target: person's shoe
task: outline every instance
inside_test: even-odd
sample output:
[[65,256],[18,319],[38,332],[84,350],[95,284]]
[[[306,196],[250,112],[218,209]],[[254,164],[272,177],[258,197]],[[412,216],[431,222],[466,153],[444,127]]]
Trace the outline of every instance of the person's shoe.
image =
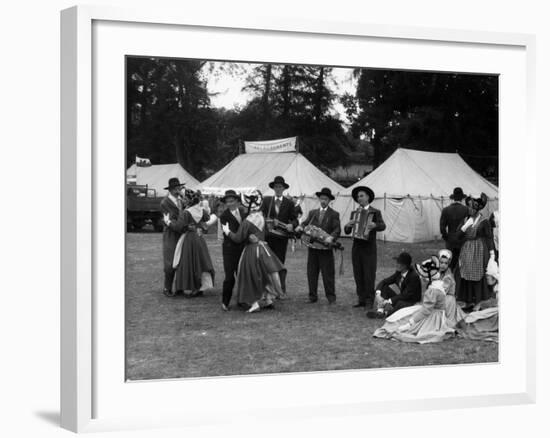
[[318,300],[318,298],[309,298],[307,302],[308,303],[316,303]]
[[164,290],[163,288],[163,294],[167,297],[173,297],[175,296],[175,292],[169,289],[165,288]]
[[383,311],[382,312],[378,311],[370,310],[366,312],[366,317],[372,319],[384,319],[385,317],[385,315]]
[[230,310],[228,306],[226,306],[223,302],[221,305],[223,311],[227,311],[226,312]]
[[337,300],[328,300],[328,304],[330,305],[335,304],[335,301]]
[[252,313],[256,312],[260,310],[260,307],[258,303],[259,302],[255,302],[247,311],[247,313]]
[[271,303],[263,307],[264,309],[268,309],[271,310],[275,309],[274,305],[275,304]]
[[204,295],[203,291],[199,290],[191,292],[190,297],[191,298],[199,297]]
[[366,307],[366,303],[360,302],[352,306],[354,308]]

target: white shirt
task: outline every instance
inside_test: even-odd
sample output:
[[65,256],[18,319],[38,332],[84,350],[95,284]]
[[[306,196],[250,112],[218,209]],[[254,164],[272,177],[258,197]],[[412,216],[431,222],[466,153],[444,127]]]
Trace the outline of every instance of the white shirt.
[[240,224],[242,220],[242,219],[240,215],[239,209],[238,208],[234,210],[230,210],[233,215],[237,220]]

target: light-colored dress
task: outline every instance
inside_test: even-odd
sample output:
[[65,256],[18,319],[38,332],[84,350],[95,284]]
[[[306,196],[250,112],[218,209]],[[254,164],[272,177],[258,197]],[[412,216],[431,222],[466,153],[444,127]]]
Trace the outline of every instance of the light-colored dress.
[[458,336],[466,339],[487,341],[494,342],[498,342],[498,307],[490,307],[482,310],[472,312],[466,315],[464,319],[458,323],[456,328],[457,330]]
[[456,289],[456,284],[453,272],[449,268],[443,273],[442,280],[444,289],[446,294],[445,301],[445,312],[447,320],[447,323],[449,326],[454,328],[458,322],[462,320],[467,314],[457,305],[455,293]]
[[[455,335],[454,329],[447,324],[445,313],[445,305],[446,295],[443,287],[443,283],[440,281],[432,283],[426,291],[421,305],[407,307],[396,312],[386,319],[385,324],[374,332],[374,337],[386,339],[392,339],[404,342],[422,343],[431,343],[440,342]],[[407,324],[407,322],[413,322],[407,330],[398,331],[399,327]]]

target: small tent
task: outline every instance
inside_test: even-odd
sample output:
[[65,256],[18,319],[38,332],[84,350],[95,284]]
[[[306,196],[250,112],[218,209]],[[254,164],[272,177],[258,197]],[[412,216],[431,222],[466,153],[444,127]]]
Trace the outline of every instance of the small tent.
[[273,195],[273,190],[269,188],[269,183],[278,175],[282,176],[291,187],[284,194],[300,197],[302,209],[305,215],[312,208],[317,207],[317,199],[315,193],[328,186],[335,196],[346,189],[318,169],[306,158],[294,149],[294,143],[293,138],[264,142],[245,142],[247,152],[236,157],[223,168],[201,183],[199,187],[205,193],[223,194],[223,191],[231,188],[238,191],[246,191],[252,189],[258,189],[265,195]]
[[456,153],[444,153],[428,152],[399,148],[390,157],[369,175],[345,190],[335,202],[335,207],[340,213],[343,222],[349,220],[352,210],[358,206],[351,197],[351,192],[354,187],[362,185],[370,187],[375,193],[376,198],[372,205],[381,210],[386,226],[386,231],[378,233],[378,238],[396,242],[419,242],[440,239],[439,221],[442,208],[451,202],[449,196],[455,187],[461,187],[466,195],[479,196],[482,191],[488,196],[489,201],[483,213],[486,217],[492,212],[498,209],[498,187],[488,181],[476,172]]
[[127,169],[127,182],[139,185],[146,185],[150,188],[156,190],[156,196],[161,197],[167,193],[164,188],[168,185],[168,180],[173,177],[177,177],[182,183],[185,183],[187,188],[195,189],[200,183],[178,163],[173,164],[165,164],[151,165],[146,167],[138,166],[134,164]]

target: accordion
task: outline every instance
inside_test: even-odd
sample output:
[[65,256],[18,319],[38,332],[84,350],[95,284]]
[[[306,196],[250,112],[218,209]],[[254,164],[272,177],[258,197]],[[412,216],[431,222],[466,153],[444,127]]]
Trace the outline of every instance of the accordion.
[[366,240],[370,240],[370,232],[373,226],[376,225],[375,218],[375,213],[363,209],[359,209],[352,212],[350,220],[354,222],[352,230],[352,237],[356,239]]

